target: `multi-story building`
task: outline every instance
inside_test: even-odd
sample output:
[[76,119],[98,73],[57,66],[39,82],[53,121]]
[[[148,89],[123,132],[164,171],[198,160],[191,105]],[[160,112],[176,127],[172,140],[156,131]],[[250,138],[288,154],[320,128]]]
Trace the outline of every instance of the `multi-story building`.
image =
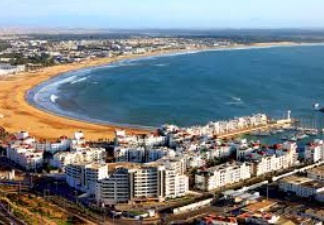
[[312,179],[305,177],[290,176],[284,178],[279,181],[279,187],[282,191],[287,192],[291,192],[301,197],[314,197],[319,193],[324,191],[324,184],[316,181]]
[[77,131],[76,133],[75,131],[73,138],[71,139],[70,146],[71,150],[78,150],[80,148],[84,148],[86,143],[86,138],[85,140],[84,133],[81,131]]
[[32,145],[36,143],[36,139],[30,136],[28,131],[20,131],[11,137],[11,138],[9,142],[10,144],[15,145],[23,145],[23,144],[32,146]]
[[175,157],[175,151],[166,147],[152,147],[152,148],[141,146],[116,146],[114,150],[114,157],[117,163],[118,162],[126,162],[143,163],[152,162],[162,158],[162,157],[171,155]]
[[250,178],[252,174],[251,171],[251,165],[244,163],[226,163],[218,166],[213,167],[206,169],[199,169],[195,175],[195,187],[201,190],[208,191],[222,187],[227,186],[225,185],[231,184]]
[[295,165],[298,164],[296,149],[297,148],[285,149],[281,148],[283,149],[261,149],[255,150],[251,153],[245,156],[245,161],[253,163],[253,168],[252,172],[254,176],[259,176],[268,173],[284,169],[286,169]]
[[108,177],[108,165],[104,163],[100,164],[101,163],[93,163],[89,164],[72,164],[65,166],[66,181],[68,185],[78,190],[86,192],[90,194],[95,194],[97,182],[103,179]]
[[101,163],[105,162],[106,154],[106,153],[105,149],[101,148],[85,148],[77,151],[69,152],[62,152],[56,153],[50,161],[50,165],[57,168],[64,169],[65,165],[73,164],[88,163]]
[[34,144],[34,148],[38,150],[42,150],[54,154],[58,152],[60,152],[68,150],[70,148],[71,140],[65,136],[61,136],[57,142],[51,142],[43,141],[45,142],[39,141]]
[[174,198],[181,197],[185,196],[189,189],[189,177],[183,174],[179,174],[175,171],[177,170],[169,169],[168,169],[164,171],[165,187],[164,189],[165,193],[165,198]]
[[3,75],[15,74],[17,73],[24,72],[26,68],[25,65],[12,66],[12,65],[5,63],[0,63],[0,76]]
[[35,149],[34,146],[36,142],[35,138],[30,137],[29,132],[25,131],[21,131],[13,135],[9,141],[9,143],[6,150],[6,154],[7,158],[27,170],[34,170],[42,167],[43,163],[43,155],[44,151],[40,149]]
[[129,176],[128,169],[124,168],[118,168],[115,172],[111,174],[108,178],[101,180],[97,182],[96,193],[96,201],[99,203],[107,205],[114,205],[118,203],[126,203],[131,199],[130,196],[129,187],[130,189],[129,180],[130,182]]
[[97,184],[96,195],[97,202],[101,204],[113,205],[122,202],[126,202],[133,201],[131,202],[144,201],[163,201],[168,198],[173,198],[185,196],[189,189],[189,179],[186,175],[179,173],[180,169],[174,165],[167,167],[172,164],[163,166],[157,163],[138,165],[134,164],[128,167],[117,168],[116,171],[107,178],[102,180]]
[[319,182],[320,182],[324,183],[324,166],[319,166],[321,167],[316,167],[307,171],[307,175],[309,179],[310,178]]
[[17,146],[13,145],[9,145],[7,149],[7,158],[12,161],[19,165],[25,169],[28,170],[34,170],[42,167],[43,165],[43,151],[34,149],[30,146],[26,145],[21,145]]
[[323,140],[315,140],[314,142],[310,143],[305,146],[305,160],[312,162],[318,162],[322,160],[324,160],[324,144]]

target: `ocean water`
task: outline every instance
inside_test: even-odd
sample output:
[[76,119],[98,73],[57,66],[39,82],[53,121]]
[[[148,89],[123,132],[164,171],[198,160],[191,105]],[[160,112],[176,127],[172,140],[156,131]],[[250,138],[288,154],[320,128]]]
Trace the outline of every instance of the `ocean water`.
[[100,67],[69,72],[46,82],[31,90],[28,95],[29,102],[42,109],[73,118],[92,122],[154,127],[167,123],[172,123],[182,126],[204,124],[212,120],[230,119],[238,116],[249,115],[257,113],[265,113],[274,118],[283,118],[288,110],[292,110],[292,116],[309,122],[314,118],[321,118],[322,114],[313,110],[313,104],[318,103],[324,106],[324,45],[312,46],[285,47],[197,52],[139,59],[120,62]]

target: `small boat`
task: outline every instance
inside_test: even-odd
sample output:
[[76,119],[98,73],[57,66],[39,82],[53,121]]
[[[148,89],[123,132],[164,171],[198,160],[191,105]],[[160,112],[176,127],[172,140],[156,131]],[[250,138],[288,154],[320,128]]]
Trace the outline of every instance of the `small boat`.
[[271,134],[280,134],[284,132],[284,130],[282,129],[273,129],[275,130],[271,130]]
[[314,110],[320,110],[320,104],[319,103],[315,103],[314,106]]
[[303,133],[298,133],[296,136],[297,140],[301,140],[309,137],[307,134]]
[[305,129],[304,132],[305,134],[310,136],[314,136],[318,135],[318,130],[316,129]]
[[270,134],[270,132],[266,131],[255,131],[257,132],[252,132],[251,135],[258,136],[269,136]]
[[280,138],[280,139],[285,141],[286,140],[290,139],[289,138],[287,135],[285,135]]
[[293,136],[289,138],[289,141],[296,142],[297,140],[298,139],[294,136]]

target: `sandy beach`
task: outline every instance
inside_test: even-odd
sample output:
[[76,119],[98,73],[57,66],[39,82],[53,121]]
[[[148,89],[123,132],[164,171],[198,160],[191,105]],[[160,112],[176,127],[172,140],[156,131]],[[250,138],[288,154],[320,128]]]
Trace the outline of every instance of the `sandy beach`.
[[[69,71],[106,64],[120,60],[141,57],[157,55],[168,53],[174,53],[179,51],[170,51],[168,52],[158,52],[146,54],[109,58],[98,59],[80,63],[62,65],[45,68],[38,72],[32,73],[31,72],[23,73],[0,79],[0,125],[10,132],[15,132],[21,130],[28,130],[30,134],[38,138],[51,139],[55,139],[62,135],[71,136],[75,131],[82,130],[85,134],[86,138],[90,140],[97,140],[101,138],[113,139],[115,129],[120,127],[105,125],[98,125],[62,117],[42,111],[30,105],[25,99],[26,92],[35,86],[53,77]],[[254,47],[285,46],[299,45],[299,44],[288,42],[284,42],[280,43],[260,43],[247,46]],[[129,128],[125,128],[130,133],[147,133],[148,131]],[[192,49],[189,51],[196,50],[203,50],[201,49]],[[246,46],[234,46],[237,47],[248,47]]]

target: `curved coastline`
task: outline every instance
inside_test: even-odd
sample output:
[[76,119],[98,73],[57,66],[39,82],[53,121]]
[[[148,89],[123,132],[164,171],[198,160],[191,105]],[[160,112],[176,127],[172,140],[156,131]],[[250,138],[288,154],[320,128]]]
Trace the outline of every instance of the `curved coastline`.
[[5,127],[9,132],[14,132],[20,129],[26,129],[30,131],[32,135],[42,138],[56,138],[63,134],[69,134],[76,130],[83,130],[88,138],[93,140],[104,137],[112,138],[115,128],[125,128],[133,133],[145,133],[148,127],[123,124],[117,124],[98,121],[98,124],[94,121],[86,121],[59,115],[45,109],[40,109],[37,105],[30,101],[31,94],[34,89],[50,81],[55,77],[60,77],[68,73],[85,69],[102,67],[125,60],[139,60],[152,57],[158,57],[172,55],[193,53],[205,51],[216,51],[258,48],[281,47],[299,46],[320,45],[318,44],[303,44],[286,42],[284,43],[266,43],[250,45],[243,45],[230,48],[196,49],[186,50],[157,52],[149,54],[137,55],[129,57],[120,57],[100,59],[83,63],[62,65],[49,68],[45,68],[42,72],[32,73],[26,73],[14,76],[0,82],[5,84],[0,87],[0,114],[4,114],[4,118],[0,120],[0,126]]

